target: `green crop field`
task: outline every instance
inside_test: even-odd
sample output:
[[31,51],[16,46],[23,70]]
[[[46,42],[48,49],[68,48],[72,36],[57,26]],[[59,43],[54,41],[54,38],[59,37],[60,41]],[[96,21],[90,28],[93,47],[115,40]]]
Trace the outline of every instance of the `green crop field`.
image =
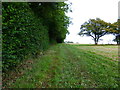
[[4,84],[4,87],[19,88],[117,88],[119,83],[119,81],[118,83],[120,77],[118,71],[118,46],[114,45],[100,45],[96,46],[92,45],[79,45],[61,44],[56,44],[58,45],[54,45],[46,51],[41,53],[37,59],[31,59],[27,60],[21,67],[23,67],[19,69],[19,66],[18,69],[14,72],[10,73],[10,77],[8,79],[10,80],[3,80]]

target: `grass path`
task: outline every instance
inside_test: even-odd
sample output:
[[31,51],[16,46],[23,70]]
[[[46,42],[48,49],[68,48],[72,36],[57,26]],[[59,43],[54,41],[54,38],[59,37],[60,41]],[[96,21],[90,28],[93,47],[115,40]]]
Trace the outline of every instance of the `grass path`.
[[89,52],[86,50],[82,49],[78,49],[78,47],[71,45],[59,44],[52,47],[44,53],[44,55],[36,59],[32,60],[33,64],[32,62],[31,67],[30,67],[20,71],[23,72],[24,72],[20,77],[16,77],[16,80],[12,81],[12,80],[7,83],[9,83],[8,85],[9,87],[20,88],[95,88],[105,88],[103,87],[110,88],[114,88],[118,87],[118,81],[119,77],[118,72],[118,66],[117,62],[114,62],[110,60],[111,59],[102,55],[99,55],[94,52]]

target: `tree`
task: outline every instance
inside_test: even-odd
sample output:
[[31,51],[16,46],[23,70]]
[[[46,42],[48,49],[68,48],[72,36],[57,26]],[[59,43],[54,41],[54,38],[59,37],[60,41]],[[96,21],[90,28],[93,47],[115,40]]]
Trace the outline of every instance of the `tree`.
[[110,33],[114,35],[115,35],[115,39],[113,41],[117,42],[117,44],[120,44],[120,29],[119,31],[120,27],[118,25],[119,22],[116,22],[112,24],[112,27],[114,31]]
[[69,26],[70,22],[69,17],[64,13],[69,11],[69,5],[63,2],[49,2],[51,3],[47,2],[36,2],[38,3],[34,2],[36,3],[29,3],[29,5],[34,12],[37,17],[40,18],[42,17],[44,19],[43,22],[46,27],[47,25],[50,41],[50,42],[54,42],[61,43],[63,42],[65,38],[67,33],[68,33],[67,27]]
[[111,33],[113,29],[111,27],[111,23],[108,23],[104,21],[99,18],[95,18],[97,19],[90,19],[87,23],[86,21],[83,25],[82,24],[80,29],[82,30],[79,32],[80,37],[81,35],[85,36],[84,35],[92,37],[95,43],[95,45],[97,45],[99,40],[100,40],[101,37],[105,35],[110,33],[110,31]]

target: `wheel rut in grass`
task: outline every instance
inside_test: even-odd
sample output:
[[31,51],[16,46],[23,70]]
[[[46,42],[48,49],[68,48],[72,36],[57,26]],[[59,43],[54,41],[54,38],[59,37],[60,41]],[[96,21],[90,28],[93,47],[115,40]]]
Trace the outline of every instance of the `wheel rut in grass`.
[[82,52],[76,51],[77,48],[69,46],[63,45],[62,45],[60,46],[59,47],[56,52],[58,53],[56,54],[54,53],[52,58],[52,62],[50,68],[48,72],[48,74],[44,82],[43,81],[43,85],[42,87],[69,87],[73,88],[72,87],[76,88],[85,87],[95,87],[96,85],[95,81],[89,76],[91,76],[87,70],[86,66],[84,65],[87,65],[87,62],[85,62],[83,56],[81,56],[85,54],[79,54]]
[[53,55],[52,56],[52,62],[48,72],[48,74],[46,78],[41,87],[62,87],[60,88],[65,87],[81,87],[81,81],[80,76],[81,78],[80,73],[81,75],[80,71],[80,67],[78,61],[79,61],[76,57],[71,50],[63,45],[61,47],[60,45],[55,54]]

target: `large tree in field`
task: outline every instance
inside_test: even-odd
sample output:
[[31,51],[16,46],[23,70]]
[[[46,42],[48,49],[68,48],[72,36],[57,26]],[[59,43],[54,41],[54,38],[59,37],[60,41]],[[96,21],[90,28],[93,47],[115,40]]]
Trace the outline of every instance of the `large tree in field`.
[[108,23],[98,18],[94,19],[89,19],[87,23],[86,21],[83,25],[82,24],[80,29],[82,30],[79,32],[79,35],[84,35],[92,37],[96,45],[98,44],[98,42],[102,36],[103,36],[110,33],[110,31],[111,33],[113,29],[111,27],[111,23]]

